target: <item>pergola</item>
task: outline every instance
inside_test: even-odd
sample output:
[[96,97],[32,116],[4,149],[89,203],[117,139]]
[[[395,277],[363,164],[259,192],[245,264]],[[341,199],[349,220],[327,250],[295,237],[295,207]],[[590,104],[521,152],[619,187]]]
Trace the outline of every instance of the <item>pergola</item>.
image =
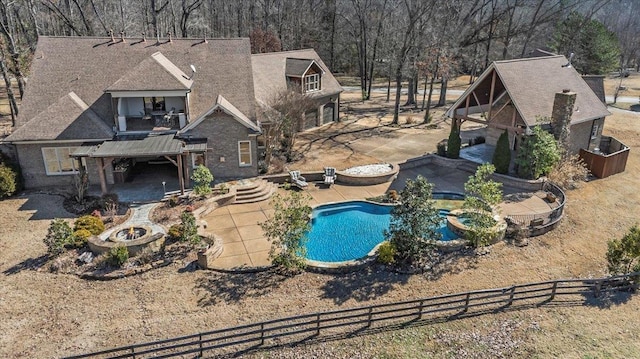
[[181,194],[184,194],[185,188],[189,183],[189,168],[188,163],[185,159],[190,153],[202,153],[206,152],[206,140],[191,140],[187,141],[177,138],[172,134],[164,135],[147,135],[143,137],[135,137],[110,141],[106,141],[97,145],[82,146],[70,155],[76,158],[94,158],[98,169],[102,194],[108,193],[106,178],[104,170],[111,164],[111,160],[118,158],[163,157],[177,167],[180,188]]

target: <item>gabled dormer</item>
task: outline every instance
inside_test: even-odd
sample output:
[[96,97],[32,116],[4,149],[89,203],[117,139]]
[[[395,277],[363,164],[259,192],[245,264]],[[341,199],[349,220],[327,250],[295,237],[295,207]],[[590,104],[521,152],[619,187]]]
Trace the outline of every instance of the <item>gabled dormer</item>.
[[299,86],[303,93],[313,93],[322,90],[322,77],[324,72],[315,60],[312,59],[286,58],[286,65],[285,74],[290,87]]
[[105,92],[111,95],[114,118],[114,126],[118,132],[142,132],[165,131],[176,131],[188,125],[189,107],[189,94],[193,85],[193,77],[187,75],[160,52],[156,52],[138,64],[106,89]]

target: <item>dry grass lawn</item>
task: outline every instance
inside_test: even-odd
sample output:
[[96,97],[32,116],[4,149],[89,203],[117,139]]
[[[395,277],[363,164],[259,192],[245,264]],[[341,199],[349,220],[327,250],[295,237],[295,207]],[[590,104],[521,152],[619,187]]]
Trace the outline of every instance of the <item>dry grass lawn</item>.
[[[326,275],[307,273],[289,279],[272,273],[234,274],[187,270],[187,263],[181,263],[137,276],[106,282],[85,281],[71,275],[55,275],[38,265],[47,251],[42,241],[51,218],[71,216],[62,209],[60,197],[33,193],[0,201],[0,358],[55,357],[189,334],[219,328],[298,314],[401,300],[550,279],[578,277],[598,277],[607,275],[604,257],[607,240],[620,237],[637,220],[640,207],[640,153],[640,114],[616,112],[607,119],[605,133],[616,137],[632,148],[625,173],[587,183],[580,189],[570,192],[565,218],[557,230],[531,240],[530,245],[521,249],[501,243],[493,246],[489,254],[448,263],[450,269],[434,280],[422,275],[401,275],[376,268],[352,274]],[[637,329],[640,298],[633,296],[608,305],[578,306],[553,306],[500,313],[307,346],[246,355],[250,357],[289,358],[312,357],[361,358],[497,358],[501,357],[564,358],[621,358],[640,357],[640,333]],[[416,125],[388,126],[388,113],[378,116],[383,110],[358,111],[359,104],[346,101],[345,108],[350,107],[349,120],[301,136],[299,143],[303,158],[295,165],[301,168],[319,169],[327,164],[342,167],[379,160],[350,149],[351,140],[382,142],[404,131],[424,133],[426,150],[433,151],[437,140],[446,137],[448,125],[434,118],[438,125],[431,129]],[[385,126],[372,128],[378,121]]]

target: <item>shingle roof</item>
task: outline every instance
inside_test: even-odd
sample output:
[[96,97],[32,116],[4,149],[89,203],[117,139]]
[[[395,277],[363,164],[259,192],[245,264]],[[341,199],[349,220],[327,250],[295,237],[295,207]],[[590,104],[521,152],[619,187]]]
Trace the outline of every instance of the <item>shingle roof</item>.
[[155,156],[182,154],[184,151],[183,146],[183,142],[172,135],[161,135],[157,136],[147,136],[142,138],[136,139],[117,141],[107,141],[96,147],[94,151],[90,154],[90,157],[116,157]]
[[216,102],[212,107],[197,119],[181,130],[180,133],[184,133],[196,127],[205,120],[208,115],[217,109],[220,109],[231,116],[237,121],[246,127],[252,130],[257,133],[261,132],[260,126],[252,121],[232,104],[226,99],[222,95],[218,95]]
[[313,65],[314,61],[311,59],[286,58],[285,76],[302,77],[309,67]]
[[[328,69],[317,53],[312,49],[299,50],[259,54],[252,55],[251,59],[253,66],[253,79],[256,99],[264,104],[269,104],[273,99],[273,95],[287,88],[287,67],[288,59],[305,59],[306,61],[313,60],[323,70],[321,90],[312,92],[312,97],[319,97],[337,94],[343,91],[341,86]],[[233,99],[229,99],[234,105]]]
[[34,117],[31,121],[14,131],[11,135],[6,138],[7,141],[40,140],[101,139],[108,139],[112,138],[114,134],[111,128],[83,101],[74,92],[70,92],[59,99]]
[[160,52],[156,52],[144,60],[106,89],[107,92],[120,91],[134,91],[157,90],[189,90],[193,84],[193,80],[169,60]]
[[[103,121],[110,129],[114,122],[110,97],[104,91],[121,79],[135,67],[151,57],[155,52],[160,52],[183,73],[191,73],[190,64],[195,65],[197,72],[194,77],[189,98],[191,117],[196,118],[209,109],[218,95],[222,95],[249,118],[255,119],[255,100],[253,86],[249,39],[209,39],[206,43],[201,39],[174,39],[170,41],[161,39],[159,43],[155,40],[126,39],[126,43],[116,39],[115,43],[109,38],[81,37],[54,37],[40,36],[32,65],[30,78],[17,121],[17,127],[23,127],[28,121],[30,127],[51,119],[35,117],[70,92],[75,92]],[[49,127],[45,122],[42,127]]]
[[[490,73],[494,68],[520,114],[528,126],[534,126],[539,116],[551,118],[555,94],[565,89],[569,89],[577,94],[571,122],[573,124],[604,117],[610,114],[606,107],[574,68],[565,66],[569,61],[562,55],[510,60],[494,62],[484,73]],[[472,90],[473,86],[466,91]],[[482,82],[477,80],[476,84]]]

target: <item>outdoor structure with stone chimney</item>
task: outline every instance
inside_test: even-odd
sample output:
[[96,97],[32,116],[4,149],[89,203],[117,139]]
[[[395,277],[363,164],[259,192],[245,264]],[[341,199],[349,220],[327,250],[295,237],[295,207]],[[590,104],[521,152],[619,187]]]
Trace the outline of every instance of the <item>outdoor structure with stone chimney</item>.
[[463,94],[446,113],[458,126],[465,121],[470,121],[486,124],[486,142],[488,146],[495,146],[500,135],[506,130],[509,136],[510,148],[516,153],[523,137],[530,133],[534,126],[539,125],[553,133],[556,139],[571,153],[580,154],[594,175],[603,177],[624,171],[629,148],[613,138],[602,136],[605,119],[610,114],[604,102],[604,88],[601,76],[581,76],[570,64],[564,56],[556,55],[493,62],[474,83]]

